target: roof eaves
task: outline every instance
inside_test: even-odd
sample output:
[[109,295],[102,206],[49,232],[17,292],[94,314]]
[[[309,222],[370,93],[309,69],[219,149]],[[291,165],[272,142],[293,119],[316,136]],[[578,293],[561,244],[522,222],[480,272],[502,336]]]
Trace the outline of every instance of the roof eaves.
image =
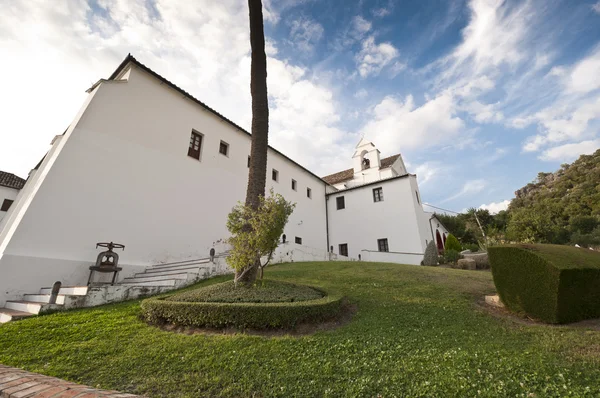
[[376,185],[382,183],[388,182],[394,180],[404,178],[411,176],[415,177],[415,175],[413,174],[408,173],[406,174],[391,177],[384,179],[374,181],[359,185],[344,189],[338,189],[340,190],[334,192],[328,193],[325,195],[327,196],[335,194],[342,193],[356,189],[357,189],[372,185]]

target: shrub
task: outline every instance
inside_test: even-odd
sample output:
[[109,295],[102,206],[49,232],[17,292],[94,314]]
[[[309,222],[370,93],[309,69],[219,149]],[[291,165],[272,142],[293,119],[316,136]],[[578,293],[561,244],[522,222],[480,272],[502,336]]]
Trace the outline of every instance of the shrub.
[[444,245],[446,250],[454,250],[458,252],[462,251],[462,247],[458,240],[454,235],[450,234],[449,233],[446,239],[445,245]]
[[252,302],[256,303],[267,302],[289,302],[315,300],[325,296],[323,292],[309,286],[295,284],[274,280],[263,280],[250,287],[242,285],[235,286],[234,281],[229,281],[208,286],[174,295],[166,299],[168,301],[191,302],[228,302],[232,303],[243,302]]
[[461,257],[460,253],[457,251],[453,249],[448,249],[444,251],[444,259],[446,263],[449,263],[456,264],[457,262]]
[[[159,324],[168,323],[183,326],[189,326],[215,328],[223,328],[232,327],[242,329],[290,329],[301,323],[325,321],[339,316],[344,306],[343,296],[336,294],[327,295],[318,289],[312,288],[320,293],[322,297],[314,300],[261,303],[253,302],[209,302],[175,301],[176,296],[145,299],[141,305],[143,319],[150,323]],[[185,298],[184,293],[178,296]]]
[[438,265],[438,252],[437,247],[434,241],[433,240],[429,242],[427,246],[424,254],[423,265],[428,266],[434,266]]
[[549,323],[566,323],[586,319],[600,317],[600,253],[574,247],[554,245],[522,245],[517,245],[490,247],[489,254],[494,282],[499,295],[504,304],[513,311],[520,312]]
[[462,246],[462,250],[469,250],[474,253],[479,251],[480,248],[478,244],[470,243],[463,243]]

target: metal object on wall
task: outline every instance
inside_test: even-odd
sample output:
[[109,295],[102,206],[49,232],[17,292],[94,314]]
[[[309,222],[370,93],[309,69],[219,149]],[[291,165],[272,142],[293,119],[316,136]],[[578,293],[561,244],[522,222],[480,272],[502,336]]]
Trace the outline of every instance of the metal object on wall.
[[91,283],[92,277],[94,272],[107,273],[111,272],[114,274],[110,285],[114,285],[118,272],[123,268],[118,267],[119,255],[112,250],[115,249],[124,249],[126,245],[110,242],[111,243],[103,242],[96,243],[96,248],[101,247],[107,248],[107,250],[98,254],[95,266],[89,267],[90,273],[88,280],[88,287]]

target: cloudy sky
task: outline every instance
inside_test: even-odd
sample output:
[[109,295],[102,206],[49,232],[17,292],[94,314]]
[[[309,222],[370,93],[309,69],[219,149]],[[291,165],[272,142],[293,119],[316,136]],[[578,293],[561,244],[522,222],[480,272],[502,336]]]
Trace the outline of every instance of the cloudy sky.
[[[271,117],[270,144],[322,176],[350,167],[353,148],[363,134],[377,145],[385,157],[401,152],[411,173],[417,173],[424,201],[453,210],[484,206],[496,210],[505,206],[515,190],[534,179],[539,171],[554,171],[562,164],[600,147],[600,0],[467,0],[263,0],[265,11]],[[25,177],[48,149],[51,139],[65,130],[86,97],[85,90],[99,78],[107,78],[128,53],[247,129],[250,121],[248,16],[246,0],[0,0],[0,73],[3,77],[0,92],[0,169]]]

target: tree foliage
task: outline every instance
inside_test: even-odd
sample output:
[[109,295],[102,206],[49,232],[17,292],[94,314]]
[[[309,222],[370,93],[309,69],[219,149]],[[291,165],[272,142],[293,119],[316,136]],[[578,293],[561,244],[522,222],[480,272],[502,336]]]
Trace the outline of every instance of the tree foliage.
[[428,266],[434,266],[438,265],[438,250],[435,242],[433,240],[428,243],[428,244],[424,253],[423,265]]
[[446,238],[445,247],[446,250],[454,250],[458,252],[462,251],[462,246],[454,235],[450,233]]
[[252,206],[240,203],[234,207],[228,216],[227,227],[232,235],[227,242],[233,247],[227,259],[227,263],[236,270],[236,282],[243,277],[243,272],[248,270],[248,264],[253,264],[257,255],[261,258],[266,257],[266,261],[258,265],[261,274],[272,258],[273,253],[277,247],[286,224],[295,207],[293,203],[286,201],[282,195],[276,194],[271,189],[269,198],[260,197],[258,210]]

